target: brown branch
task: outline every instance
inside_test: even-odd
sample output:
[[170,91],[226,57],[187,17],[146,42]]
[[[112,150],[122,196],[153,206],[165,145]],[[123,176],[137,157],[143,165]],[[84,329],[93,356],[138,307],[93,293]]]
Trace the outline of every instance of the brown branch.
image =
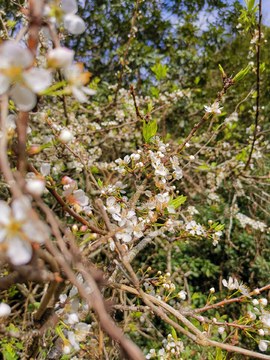
[[122,67],[120,73],[118,82],[117,87],[114,98],[114,105],[117,101],[117,98],[119,90],[121,85],[122,79],[123,74],[126,63],[126,61],[128,54],[129,49],[131,41],[133,37],[134,27],[137,15],[138,8],[139,4],[139,0],[136,1],[136,2],[134,14],[132,19],[131,26],[128,43],[127,44],[125,52],[123,61],[122,62]]
[[[203,307],[204,308],[198,308],[191,311],[194,313],[200,313],[208,310],[217,308],[221,306],[223,306],[230,303],[241,301],[247,298],[247,296],[245,295],[241,295],[241,296],[234,298],[229,299],[225,299],[218,303]],[[270,284],[267,285],[257,290],[260,292],[270,289]],[[249,293],[249,295],[253,295],[254,293],[254,291],[253,291]]]
[[54,281],[59,278],[58,274],[49,273],[47,272],[43,269],[37,268],[33,268],[33,266],[29,265],[24,265],[22,266],[18,266],[13,268],[13,273],[9,275],[7,275],[0,277],[0,290],[4,290],[9,288],[13,285],[17,283],[25,283],[29,281],[35,282],[38,283],[48,282]]
[[[54,280],[54,281],[50,282],[49,288],[41,302],[39,307],[36,313],[35,314],[35,319],[39,321],[40,320],[48,305],[51,299],[54,295],[54,294],[59,282]],[[54,258],[47,252],[43,251],[42,249],[38,249],[36,254],[48,264],[50,265],[51,269],[55,274],[59,274],[59,268],[58,264]]]
[[[202,119],[196,124],[188,136],[182,144],[178,147],[176,151],[175,151],[169,156],[175,155],[182,151],[182,150],[191,139],[200,126],[207,121],[210,117],[209,115],[211,115],[210,113],[206,112]],[[223,77],[223,87],[221,91],[217,93],[217,98],[215,99],[215,103],[220,101],[221,100],[223,95],[226,93],[229,88],[235,84],[235,82],[231,77],[227,78]]]
[[[68,205],[61,197],[54,188],[51,187],[51,185],[47,184],[46,187],[48,190],[54,197],[57,201],[67,213],[68,213],[75,219],[84,225],[85,225],[94,232],[104,235],[106,234],[106,232],[91,225],[83,218],[77,213],[71,209]],[[28,162],[28,169],[30,172],[34,172],[37,176],[39,174],[37,170],[31,165]]]
[[[187,334],[186,335],[199,345],[206,346],[216,347],[221,348],[229,352],[236,352],[245,355],[261,359],[265,359],[269,360],[270,356],[259,353],[234,346],[217,342],[210,339],[204,334],[202,333],[196,328],[196,333],[197,337],[190,333],[184,329]],[[166,303],[150,295],[144,294],[151,304],[151,302],[156,304],[164,309],[181,321],[182,321],[182,317],[179,317],[179,312],[172,307]],[[130,292],[138,296],[140,295],[138,291],[132,288],[122,284],[110,283],[109,282],[108,286]],[[190,324],[191,324],[188,320],[184,318],[186,322],[186,326],[190,328]],[[162,320],[166,321],[168,319],[170,320],[169,325],[172,320],[165,315],[165,316]],[[177,330],[179,329],[174,325],[172,325]],[[153,310],[152,305],[150,310]],[[179,325],[174,322],[174,324]]]

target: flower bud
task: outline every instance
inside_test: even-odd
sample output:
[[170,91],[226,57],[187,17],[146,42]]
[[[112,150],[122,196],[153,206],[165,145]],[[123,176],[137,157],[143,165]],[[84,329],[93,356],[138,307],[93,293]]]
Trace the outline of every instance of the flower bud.
[[259,300],[259,303],[263,306],[267,306],[267,304],[268,302],[266,298],[263,298]]
[[33,155],[37,154],[42,150],[41,146],[37,145],[32,145],[28,151],[29,155]]
[[259,302],[257,299],[253,299],[252,302],[253,305],[256,306],[260,303]]
[[11,309],[9,305],[3,302],[0,305],[0,317],[3,317],[9,315],[11,313]]
[[82,225],[80,228],[80,232],[86,232],[88,228],[86,225]]
[[259,329],[258,332],[258,333],[260,336],[264,336],[265,334],[263,329]]
[[41,196],[43,193],[45,187],[45,183],[43,180],[39,179],[29,179],[26,184],[26,189],[31,195],[36,196]]
[[75,232],[79,231],[78,230],[78,227],[75,223],[72,227],[72,231]]
[[64,176],[61,181],[62,185],[66,185],[71,184],[74,180],[67,176]]
[[68,130],[62,130],[58,138],[60,139],[58,140],[64,144],[68,143],[73,137],[72,133]]
[[215,292],[215,288],[213,287],[211,288],[210,289],[210,293],[214,293]]

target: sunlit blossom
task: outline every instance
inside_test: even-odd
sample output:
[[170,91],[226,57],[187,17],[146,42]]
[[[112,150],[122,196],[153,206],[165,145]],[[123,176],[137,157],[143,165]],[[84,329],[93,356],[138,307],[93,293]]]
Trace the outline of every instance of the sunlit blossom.
[[31,67],[34,60],[33,56],[29,50],[21,47],[19,44],[11,40],[7,40],[0,47],[0,96],[9,90],[12,98],[20,110],[29,111],[36,105],[37,98],[36,94],[44,90],[52,84],[52,75],[50,71],[41,68]]

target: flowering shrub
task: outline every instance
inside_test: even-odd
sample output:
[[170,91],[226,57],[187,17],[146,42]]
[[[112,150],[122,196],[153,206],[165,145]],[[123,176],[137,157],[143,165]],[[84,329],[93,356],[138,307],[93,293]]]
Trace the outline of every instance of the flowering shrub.
[[[1,351],[7,359],[81,359],[85,358],[114,359],[177,359],[226,358],[226,351],[266,359],[270,357],[260,353],[268,350],[270,330],[267,293],[270,287],[268,276],[261,268],[269,268],[269,141],[266,136],[260,79],[265,67],[260,58],[263,35],[261,31],[261,1],[259,7],[251,0],[246,1],[247,9],[243,8],[237,28],[243,36],[251,36],[248,58],[257,54],[257,66],[250,63],[241,70],[232,68],[230,77],[220,65],[214,98],[201,104],[199,83],[201,78],[194,79],[195,87],[187,86],[188,81],[169,82],[170,67],[157,58],[144,87],[124,86],[133,65],[126,59],[134,57],[138,30],[135,23],[142,17],[139,0],[135,5],[128,41],[113,84],[93,76],[83,55],[65,46],[71,34],[80,35],[87,31],[88,23],[76,13],[81,13],[75,0],[27,2],[24,7],[16,3],[27,26],[18,27],[13,37],[14,24],[2,17],[4,40],[0,45],[1,134],[0,141],[1,197],[0,203],[1,289],[0,317]],[[256,88],[247,88],[244,95],[236,89],[239,83],[246,85],[251,68],[256,75]],[[248,112],[255,121],[246,123],[243,103],[253,98],[257,104]],[[180,118],[179,111],[189,111],[188,122]],[[233,109],[227,104],[231,96],[235,102]]]

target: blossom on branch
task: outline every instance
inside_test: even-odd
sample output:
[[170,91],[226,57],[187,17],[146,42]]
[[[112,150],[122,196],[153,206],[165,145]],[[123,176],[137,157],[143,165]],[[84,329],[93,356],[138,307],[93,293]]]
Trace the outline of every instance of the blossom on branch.
[[0,47],[0,96],[10,90],[10,93],[12,98],[20,110],[25,111],[30,111],[36,105],[37,99],[36,94],[42,92],[51,85],[52,81],[51,71],[39,68],[32,67],[34,60],[33,56],[29,50],[23,48],[17,43],[11,40],[7,40]]
[[219,107],[219,102],[215,102],[210,106],[204,106],[204,110],[208,113],[213,113],[217,115],[220,115],[221,113],[221,109],[223,109],[223,107]]

